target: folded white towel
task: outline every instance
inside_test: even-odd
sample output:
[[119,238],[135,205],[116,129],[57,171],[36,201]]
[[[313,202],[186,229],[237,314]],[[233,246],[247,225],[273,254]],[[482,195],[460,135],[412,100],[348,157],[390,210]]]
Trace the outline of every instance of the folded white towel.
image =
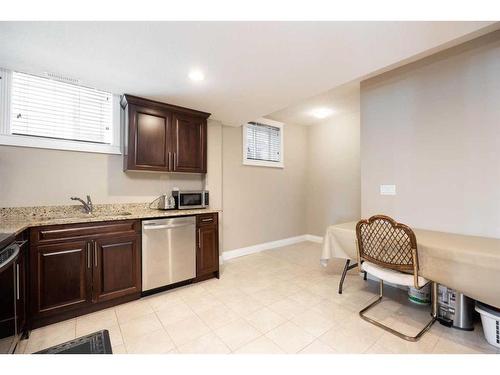
[[[381,267],[375,264],[365,261],[361,265],[362,270],[384,281],[395,284],[399,285],[410,286],[414,286],[414,278],[412,274],[408,274],[404,273],[394,270],[386,268]],[[428,280],[418,275],[418,286],[421,287],[428,283]]]

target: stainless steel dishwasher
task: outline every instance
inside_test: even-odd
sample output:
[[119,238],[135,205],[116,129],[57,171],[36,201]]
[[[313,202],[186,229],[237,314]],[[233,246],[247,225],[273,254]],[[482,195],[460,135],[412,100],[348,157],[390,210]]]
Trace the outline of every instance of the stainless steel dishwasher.
[[195,216],[189,216],[176,218],[149,220],[142,221],[142,290],[145,291],[192,279],[196,277],[196,238],[195,225],[196,221]]

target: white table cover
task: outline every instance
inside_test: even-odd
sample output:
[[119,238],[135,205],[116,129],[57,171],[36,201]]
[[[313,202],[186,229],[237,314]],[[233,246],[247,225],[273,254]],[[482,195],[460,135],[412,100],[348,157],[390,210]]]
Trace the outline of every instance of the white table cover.
[[[459,291],[470,297],[490,305],[500,308],[500,239],[456,234],[418,229],[414,229],[417,241],[420,271],[421,276]],[[328,226],[323,241],[323,247],[321,262],[324,266],[332,258],[351,259],[356,261],[357,257],[356,236],[355,231],[356,221]]]

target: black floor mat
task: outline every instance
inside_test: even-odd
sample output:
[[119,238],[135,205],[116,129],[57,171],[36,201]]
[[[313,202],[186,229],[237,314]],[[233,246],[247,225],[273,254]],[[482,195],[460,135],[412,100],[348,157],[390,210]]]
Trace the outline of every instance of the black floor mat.
[[35,354],[112,354],[112,350],[108,330],[103,330],[60,344],[51,347],[34,353]]

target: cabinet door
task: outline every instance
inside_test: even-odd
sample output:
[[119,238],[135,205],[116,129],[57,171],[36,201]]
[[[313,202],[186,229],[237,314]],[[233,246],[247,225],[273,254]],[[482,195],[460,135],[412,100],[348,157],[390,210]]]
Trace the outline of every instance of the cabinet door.
[[171,141],[171,116],[169,112],[151,108],[132,105],[129,108],[129,135],[126,165],[126,169],[139,170],[169,171],[171,163],[170,153]]
[[34,284],[32,290],[32,310],[35,315],[46,316],[65,311],[83,307],[91,303],[91,255],[88,241],[75,241],[50,245],[43,245],[32,248],[32,280]]
[[173,114],[173,171],[178,172],[189,172],[206,173],[206,120],[199,118],[178,114]]
[[100,302],[136,293],[140,293],[141,289],[141,262],[139,236],[137,235],[100,239],[96,239],[93,243],[93,248],[94,252],[93,257],[93,298],[94,302]]
[[196,262],[197,266],[197,278],[218,271],[219,267],[218,237],[217,225],[207,225],[205,226],[199,226],[197,233],[197,242],[198,246],[197,251],[197,258]]

